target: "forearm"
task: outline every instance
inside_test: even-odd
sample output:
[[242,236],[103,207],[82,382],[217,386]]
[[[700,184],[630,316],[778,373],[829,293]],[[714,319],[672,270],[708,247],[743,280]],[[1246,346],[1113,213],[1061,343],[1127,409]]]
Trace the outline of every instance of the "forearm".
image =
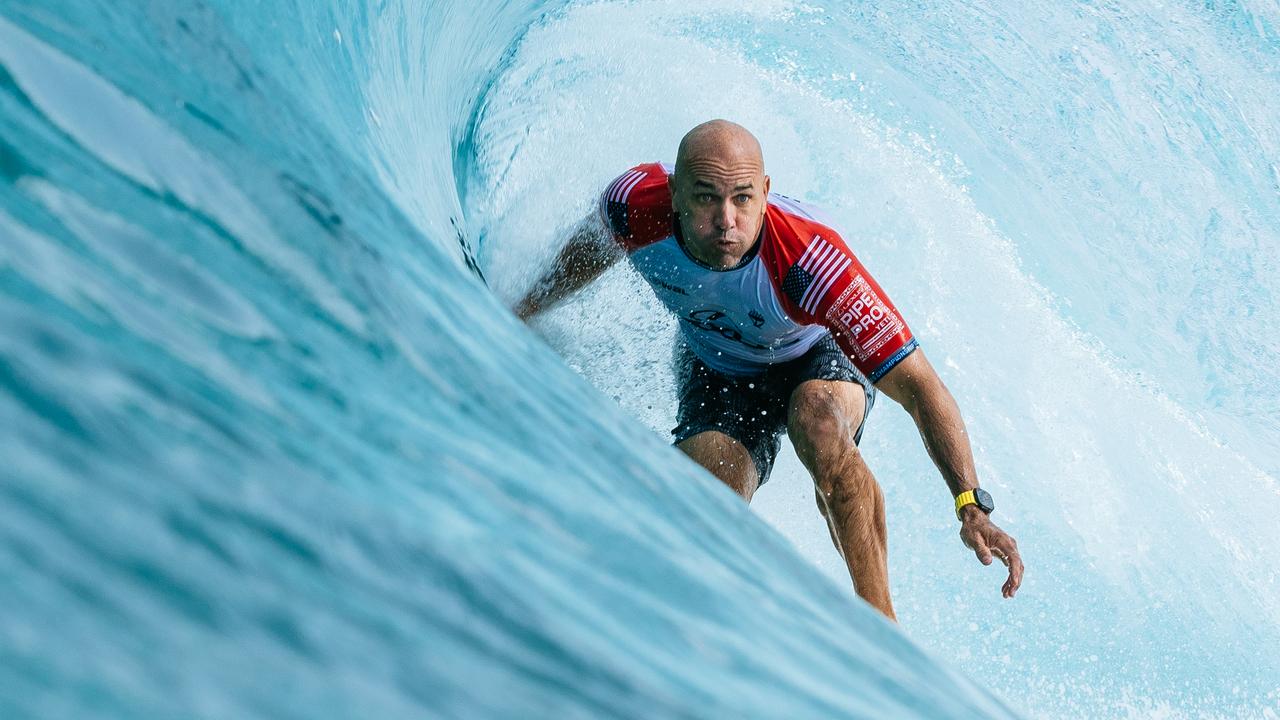
[[[953,497],[979,486],[967,432],[956,402],[921,351],[917,348],[880,379],[877,386],[906,409],[916,424],[928,453],[946,482]],[[1015,540],[995,525],[977,504],[968,504],[960,512],[962,523],[960,536],[966,546],[973,549],[982,564],[990,564],[994,556],[1009,567],[1009,576],[1002,588],[1004,597],[1013,597],[1021,583],[1024,567]]]
[[905,406],[916,424],[928,453],[954,496],[979,486],[968,434],[958,407],[953,397],[940,380],[936,385],[916,394],[912,401]]
[[586,284],[586,281],[579,282],[582,274],[575,275],[571,270],[563,265],[564,255],[563,251],[554,266],[542,276],[516,305],[514,311],[521,320],[526,320],[541,311],[551,307]]
[[911,353],[881,379],[877,386],[902,406],[912,417],[919,431],[927,451],[954,496],[978,486],[978,482],[967,431],[955,400],[924,355],[923,350],[918,349]]
[[598,230],[584,223],[577,230],[559,254],[551,269],[541,277],[515,307],[514,311],[522,320],[526,320],[541,311],[549,308],[593,281],[620,257],[622,251],[598,235]]

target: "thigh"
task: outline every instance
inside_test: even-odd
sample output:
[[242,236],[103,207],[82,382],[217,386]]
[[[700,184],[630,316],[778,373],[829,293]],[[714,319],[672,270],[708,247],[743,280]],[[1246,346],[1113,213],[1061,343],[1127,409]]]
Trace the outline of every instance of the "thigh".
[[715,433],[731,439],[746,449],[754,463],[759,485],[767,481],[780,444],[780,437],[785,425],[787,396],[779,394],[759,377],[731,377],[710,369],[685,348],[677,354],[676,377],[679,397],[678,424],[673,430],[674,442],[684,450],[686,441],[705,433]]
[[747,448],[742,443],[723,433],[716,431],[704,431],[676,443],[677,447],[688,456],[706,469],[749,502],[759,485],[759,474],[753,458]]
[[855,446],[864,422],[867,408],[866,392],[861,385],[844,381],[808,380],[799,384],[792,393],[788,410],[788,430],[794,442],[803,441],[807,444],[821,440],[827,442],[837,441]]

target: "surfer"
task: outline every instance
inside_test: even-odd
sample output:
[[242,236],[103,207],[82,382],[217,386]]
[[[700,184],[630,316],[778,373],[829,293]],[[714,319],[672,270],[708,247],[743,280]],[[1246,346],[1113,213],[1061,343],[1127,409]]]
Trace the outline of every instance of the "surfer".
[[992,497],[979,486],[969,441],[958,407],[889,298],[846,245],[845,238],[818,208],[771,192],[759,143],[744,127],[716,119],[691,129],[680,142],[674,167],[660,163],[640,164],[615,179],[602,194],[596,210],[580,223],[550,269],[514,309],[525,320],[585,286],[625,256],[681,324],[676,359],[679,405],[674,441],[677,447],[748,501],[768,479],[784,430],[814,481],[817,505],[846,564],[858,595],[896,621],[889,590],[884,495],[857,447],[870,409],[881,391],[908,411],[952,495],[962,540],[985,566],[997,558],[1009,569],[1002,596],[1012,598],[1021,584],[1024,568],[1014,539],[991,521]]

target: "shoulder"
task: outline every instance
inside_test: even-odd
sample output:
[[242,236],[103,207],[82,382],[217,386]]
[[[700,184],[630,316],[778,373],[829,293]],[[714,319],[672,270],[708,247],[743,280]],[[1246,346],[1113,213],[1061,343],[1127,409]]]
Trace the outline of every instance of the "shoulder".
[[811,255],[823,245],[830,246],[844,255],[852,255],[841,232],[827,213],[816,206],[776,193],[770,193],[766,216],[766,221],[770,237],[771,253],[784,273],[807,254]]
[[803,222],[821,226],[833,233],[838,234],[834,221],[826,211],[812,204],[776,193],[770,193],[769,204],[775,211]]
[[773,241],[767,249],[771,271],[788,311],[804,320],[825,325],[861,372],[874,383],[918,346],[909,327],[885,292],[850,249],[839,231],[824,212],[810,205],[782,196],[771,195],[766,221]]
[[672,209],[668,178],[674,168],[667,163],[653,162],[635,166],[620,175],[607,185],[599,200],[599,213],[602,221],[617,241],[627,250],[634,250],[657,241],[671,234],[672,222]]

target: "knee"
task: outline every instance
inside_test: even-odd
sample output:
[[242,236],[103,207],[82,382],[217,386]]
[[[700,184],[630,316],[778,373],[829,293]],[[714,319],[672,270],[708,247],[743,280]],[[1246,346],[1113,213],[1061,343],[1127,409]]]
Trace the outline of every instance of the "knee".
[[801,388],[796,390],[791,399],[788,423],[788,430],[791,435],[801,434],[811,437],[816,437],[828,434],[833,428],[834,423],[835,403],[823,390],[814,391]]
[[853,398],[842,396],[823,386],[809,387],[803,385],[792,394],[788,422],[788,433],[797,451],[818,477],[844,473],[844,466],[859,459],[854,437],[862,419],[866,400],[860,395]]
[[788,430],[792,434],[800,433],[815,439],[839,439],[846,434],[851,443],[854,432],[861,422],[865,409],[865,393],[848,391],[841,387],[832,388],[833,383],[803,383],[792,393],[789,405]]

